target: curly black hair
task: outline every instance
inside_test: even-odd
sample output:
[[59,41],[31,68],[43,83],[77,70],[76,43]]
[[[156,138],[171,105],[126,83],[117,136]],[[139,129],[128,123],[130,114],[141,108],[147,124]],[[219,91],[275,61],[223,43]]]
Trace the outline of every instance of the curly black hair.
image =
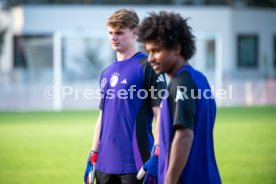
[[151,12],[148,17],[143,20],[139,28],[138,35],[138,41],[144,43],[153,41],[158,43],[165,48],[172,49],[179,45],[181,46],[181,55],[186,59],[184,60],[189,60],[194,54],[196,50],[195,45],[195,38],[191,31],[192,31],[191,27],[187,23],[187,19],[184,19],[180,14],[172,12],[160,11],[159,13]]

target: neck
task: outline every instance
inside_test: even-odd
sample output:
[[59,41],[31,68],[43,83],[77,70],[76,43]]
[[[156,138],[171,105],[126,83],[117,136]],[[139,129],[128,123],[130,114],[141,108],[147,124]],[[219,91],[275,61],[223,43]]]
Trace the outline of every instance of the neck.
[[175,74],[182,66],[187,65],[188,65],[188,62],[184,61],[186,60],[182,58],[178,60],[177,60],[170,70],[166,72],[168,73],[167,74],[169,78],[173,78],[173,77]]
[[126,51],[122,52],[118,52],[116,53],[117,57],[117,61],[122,61],[130,58],[137,52],[135,48],[132,48],[128,49]]

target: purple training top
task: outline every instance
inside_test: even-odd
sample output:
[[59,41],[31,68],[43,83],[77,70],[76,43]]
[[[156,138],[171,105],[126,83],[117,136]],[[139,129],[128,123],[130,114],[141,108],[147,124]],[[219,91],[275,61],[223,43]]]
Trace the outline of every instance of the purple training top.
[[160,105],[161,98],[158,98],[157,91],[155,93],[154,98],[152,98],[149,91],[147,99],[145,95],[152,86],[156,89],[166,89],[166,83],[163,75],[157,76],[146,60],[146,55],[138,51],[132,58],[120,62],[116,61],[107,67],[103,72],[100,79],[100,84],[102,92],[102,97],[100,105],[100,109],[102,110],[102,123],[99,148],[98,153],[97,170],[111,174],[115,174],[134,173],[138,171],[145,161],[147,161],[150,156],[150,150],[153,144],[152,126],[153,114],[152,107]]
[[168,87],[169,97],[162,101],[160,123],[160,154],[159,159],[158,184],[164,184],[164,180],[168,169],[170,152],[173,138],[178,128],[185,128],[193,130],[194,136],[193,142],[187,162],[178,180],[178,184],[220,184],[221,181],[215,158],[213,140],[213,129],[215,121],[216,111],[216,105],[208,82],[205,76],[201,73],[193,68],[189,65],[185,65],[179,69],[171,80]]

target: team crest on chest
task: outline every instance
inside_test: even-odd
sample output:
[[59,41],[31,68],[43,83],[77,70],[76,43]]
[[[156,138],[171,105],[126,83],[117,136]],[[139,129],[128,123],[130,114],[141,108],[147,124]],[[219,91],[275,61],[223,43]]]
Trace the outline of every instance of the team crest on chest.
[[107,81],[107,79],[105,78],[103,78],[101,81],[100,86],[102,90],[106,85]]
[[110,81],[110,85],[111,87],[115,87],[118,82],[119,78],[119,73],[116,72],[112,74]]

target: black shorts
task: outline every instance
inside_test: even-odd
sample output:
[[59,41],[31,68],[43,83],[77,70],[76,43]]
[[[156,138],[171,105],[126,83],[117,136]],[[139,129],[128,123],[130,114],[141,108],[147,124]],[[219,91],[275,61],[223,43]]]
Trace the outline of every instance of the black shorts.
[[138,180],[136,177],[137,173],[121,174],[108,174],[100,171],[96,171],[96,184],[142,184],[143,182],[143,180]]

